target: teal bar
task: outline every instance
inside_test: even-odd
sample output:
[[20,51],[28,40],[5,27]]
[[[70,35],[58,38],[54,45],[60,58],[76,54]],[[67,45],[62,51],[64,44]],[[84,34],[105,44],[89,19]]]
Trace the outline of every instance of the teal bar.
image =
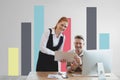
[[110,45],[109,46],[110,41],[110,37],[109,33],[101,33],[99,36],[99,49],[109,49]]
[[34,6],[34,70],[36,70],[36,66],[38,57],[38,54],[40,49],[39,45],[40,47],[40,42],[42,34],[44,30],[44,7],[42,6]]

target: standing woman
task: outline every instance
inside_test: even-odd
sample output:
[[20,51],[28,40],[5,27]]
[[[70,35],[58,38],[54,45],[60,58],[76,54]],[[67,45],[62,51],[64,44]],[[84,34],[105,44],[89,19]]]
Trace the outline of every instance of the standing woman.
[[64,17],[61,17],[58,21],[55,27],[51,28],[48,29],[43,35],[41,39],[41,43],[40,48],[39,55],[37,63],[36,71],[58,71],[58,63],[59,62],[55,61],[54,60],[55,51],[62,50],[63,50],[64,43],[65,37],[62,33],[64,32],[68,25],[68,18]]

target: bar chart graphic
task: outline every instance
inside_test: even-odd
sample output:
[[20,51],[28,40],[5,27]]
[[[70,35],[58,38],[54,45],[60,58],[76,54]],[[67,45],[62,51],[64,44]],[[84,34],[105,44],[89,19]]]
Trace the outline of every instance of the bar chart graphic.
[[[36,6],[34,6],[34,24],[32,27],[32,22],[21,22],[21,49],[17,48],[8,48],[8,75],[11,76],[28,75],[28,74],[32,69],[36,70],[36,66],[39,53],[40,47],[40,42],[42,35],[44,31],[44,19],[45,17],[44,8],[45,10],[44,6],[38,5]],[[97,45],[99,45],[99,49],[109,49],[110,47],[110,34],[108,33],[101,33],[98,35],[99,39],[99,43],[97,44],[97,12],[97,7],[86,7],[86,34],[87,48],[85,49],[90,50],[97,49]],[[63,34],[66,36],[66,41],[64,47],[64,51],[67,51],[71,49],[71,39],[72,29],[71,31],[72,18],[68,18],[69,22],[68,28],[66,30]],[[61,63],[61,71],[65,72],[66,70],[66,63]],[[19,54],[21,54],[21,74],[19,74],[20,70],[19,72]],[[35,45],[30,45],[32,44],[31,37],[32,39],[32,31],[33,31],[33,41],[34,39],[33,44]],[[33,46],[34,50],[32,54],[31,49],[32,51],[31,47]],[[21,51],[21,53],[17,53],[19,52],[20,49]],[[33,61],[33,65],[32,67],[32,63]],[[33,60],[32,58],[33,55]],[[34,30],[32,30],[33,28]]]
[[[69,23],[67,28],[63,33],[65,36],[66,37],[65,40],[63,51],[67,52],[67,51],[71,49],[71,18],[68,18],[68,21]],[[63,62],[62,64],[61,62],[61,69],[60,67],[61,71],[62,72],[66,72],[67,70],[66,71],[67,63]]]
[[34,70],[36,70],[36,66],[39,53],[40,48],[39,45],[40,47],[40,42],[42,34],[44,30],[44,6],[34,6]]
[[22,22],[21,25],[21,75],[28,75],[31,70],[31,62],[32,64],[31,55],[31,23],[29,22]]
[[18,54],[19,49],[17,48],[8,48],[8,76],[18,76],[19,74],[19,66],[18,62],[19,56],[18,57],[19,53]]
[[86,27],[87,31],[86,29],[87,33],[87,50],[90,50],[97,49],[97,46],[96,48],[97,44],[96,45],[97,41],[97,28],[96,21],[97,23],[96,19],[97,18],[96,15],[97,10],[96,12],[96,7],[87,7],[87,16],[86,14],[87,18],[87,24],[86,22],[87,28]]
[[100,33],[99,36],[99,49],[110,49],[110,34],[108,33]]

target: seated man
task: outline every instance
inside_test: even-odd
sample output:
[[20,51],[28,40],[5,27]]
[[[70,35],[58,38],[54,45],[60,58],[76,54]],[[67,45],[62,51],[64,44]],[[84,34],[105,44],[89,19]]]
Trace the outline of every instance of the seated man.
[[82,69],[82,58],[85,51],[83,50],[84,44],[84,38],[82,36],[79,35],[75,36],[74,41],[74,47],[75,49],[69,51],[72,52],[74,55],[75,53],[75,60],[74,61],[70,63],[69,61],[67,64],[67,71],[69,72],[73,72],[80,71],[81,73]]

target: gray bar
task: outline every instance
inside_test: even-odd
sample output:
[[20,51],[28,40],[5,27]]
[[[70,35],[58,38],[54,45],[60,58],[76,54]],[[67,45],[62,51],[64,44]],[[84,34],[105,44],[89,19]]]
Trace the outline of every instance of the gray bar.
[[25,22],[26,23],[21,23],[21,75],[28,75],[31,70],[31,23],[27,23]]
[[97,37],[97,31],[95,30],[97,30],[96,26],[97,28],[96,23],[96,7],[87,7],[87,50],[91,50],[96,49]]

